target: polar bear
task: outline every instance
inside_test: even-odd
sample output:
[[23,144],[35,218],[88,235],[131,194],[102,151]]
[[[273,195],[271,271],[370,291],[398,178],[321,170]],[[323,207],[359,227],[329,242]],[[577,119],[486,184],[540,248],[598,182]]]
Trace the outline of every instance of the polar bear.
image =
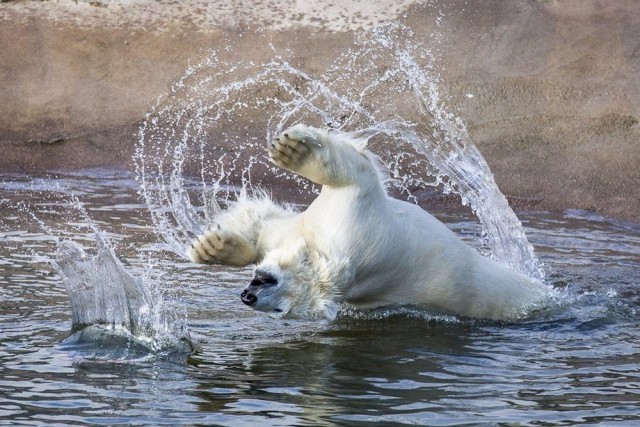
[[544,302],[547,296],[547,286],[514,272],[481,254],[461,240],[441,222],[418,206],[389,197],[383,185],[377,159],[362,143],[341,132],[322,130],[298,124],[283,132],[269,148],[269,158],[275,165],[302,176],[322,186],[319,196],[302,213],[277,205],[266,196],[251,198],[245,196],[219,215],[210,229],[196,238],[187,254],[193,262],[240,266],[256,264],[254,277],[241,294],[242,302],[255,309],[279,317],[314,319],[334,319],[341,304],[345,303],[360,308],[406,305],[419,305],[432,312],[484,319],[515,320]]

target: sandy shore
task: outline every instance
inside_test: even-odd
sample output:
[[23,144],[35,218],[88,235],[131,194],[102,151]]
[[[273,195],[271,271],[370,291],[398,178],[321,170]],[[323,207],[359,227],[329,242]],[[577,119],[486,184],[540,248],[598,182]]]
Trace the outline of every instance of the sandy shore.
[[443,87],[467,124],[471,136],[488,161],[503,192],[523,208],[547,210],[584,209],[619,218],[640,221],[640,5],[636,0],[598,1],[593,0],[507,1],[498,0],[437,2],[397,1],[293,2],[274,0],[256,5],[251,1],[216,2],[200,1],[76,1],[12,1],[0,3],[0,139],[2,150],[0,170],[29,173],[100,166],[130,168],[139,124],[159,96],[182,75],[190,60],[197,60],[205,49],[218,47],[229,41],[243,49],[225,53],[227,60],[267,60],[271,44],[286,50],[301,68],[313,72],[324,68],[337,50],[346,51],[360,33],[388,20],[398,20],[414,29],[414,37],[423,39],[437,31],[446,42],[441,54]]

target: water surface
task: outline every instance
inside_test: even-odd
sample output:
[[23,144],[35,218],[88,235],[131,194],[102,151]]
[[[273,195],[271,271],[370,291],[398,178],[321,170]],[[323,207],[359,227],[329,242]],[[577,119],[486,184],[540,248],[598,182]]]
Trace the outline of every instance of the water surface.
[[[343,314],[333,323],[273,320],[240,304],[239,293],[253,274],[250,269],[195,266],[160,246],[147,209],[136,194],[137,184],[128,174],[109,171],[90,171],[44,179],[4,175],[0,189],[2,202],[0,312],[0,423],[13,425],[62,424],[95,425],[372,425],[416,424],[429,425],[554,425],[571,424],[632,425],[640,422],[640,327],[637,311],[640,304],[640,225],[614,221],[586,212],[518,214],[552,285],[560,290],[557,304],[519,323],[507,324],[434,317],[414,308]],[[162,294],[164,310],[173,314],[172,322],[185,326],[200,349],[193,354],[169,347],[152,353],[115,337],[97,342],[63,343],[72,328],[69,300],[60,276],[52,266],[58,239],[73,239],[90,252],[96,248],[95,229],[104,235],[130,274],[144,279],[153,292]],[[434,211],[436,215],[469,242],[480,248],[481,224],[469,213]],[[73,204],[72,194],[83,203]]]

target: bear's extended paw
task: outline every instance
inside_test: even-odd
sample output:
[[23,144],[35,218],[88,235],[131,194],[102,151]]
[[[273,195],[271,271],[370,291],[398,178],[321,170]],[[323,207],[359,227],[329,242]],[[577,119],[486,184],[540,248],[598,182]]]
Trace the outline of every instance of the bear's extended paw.
[[257,257],[257,252],[255,247],[246,239],[238,234],[225,232],[221,230],[209,230],[195,239],[187,253],[190,260],[195,263],[220,264],[235,266],[245,266],[256,261]]
[[296,125],[286,130],[285,130],[271,146],[269,150],[269,159],[276,165],[290,171],[300,173],[307,162],[311,161],[314,151],[318,151],[321,147],[319,130],[302,125]]

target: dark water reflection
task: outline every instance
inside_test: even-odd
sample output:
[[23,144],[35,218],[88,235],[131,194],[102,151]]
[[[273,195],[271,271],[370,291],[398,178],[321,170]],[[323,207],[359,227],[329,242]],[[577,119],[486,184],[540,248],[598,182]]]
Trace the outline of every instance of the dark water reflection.
[[[638,321],[640,270],[640,227],[636,224],[614,222],[583,212],[520,215],[554,285],[562,291],[557,305],[518,324],[503,324],[430,317],[415,309],[348,314],[331,323],[272,320],[241,305],[237,295],[252,271],[195,267],[161,251],[144,210],[135,197],[135,185],[127,176],[94,174],[34,183],[12,176],[0,189],[4,201],[0,253],[0,423],[16,425],[53,424],[104,425],[384,425],[416,424],[423,425],[632,425],[640,423],[640,325]],[[49,265],[56,243],[27,214],[14,209],[20,199],[28,201],[43,224],[58,235],[91,245],[91,232],[83,226],[83,219],[71,213],[63,202],[71,192],[78,194],[94,223],[109,236],[126,266],[135,274],[146,277],[163,290],[167,305],[187,314],[186,323],[201,350],[190,356],[180,353],[143,354],[115,342],[62,344],[71,327],[68,300],[60,278]],[[466,239],[476,242],[479,225],[468,215],[437,214]]]
[[[208,364],[206,353],[193,358],[202,385],[203,410],[242,414],[249,411],[265,417],[277,417],[280,410],[310,423],[328,420],[367,424],[372,422],[441,425],[504,422],[571,421],[636,419],[639,388],[637,359],[638,345],[637,325],[592,328],[589,332],[541,324],[497,326],[430,324],[419,319],[391,319],[363,322],[340,322],[330,330],[306,341],[257,348],[249,354],[240,356],[234,369]],[[270,402],[287,403],[288,410],[271,408]],[[636,331],[621,337],[616,330],[622,327]],[[611,343],[625,337],[627,342]]]

